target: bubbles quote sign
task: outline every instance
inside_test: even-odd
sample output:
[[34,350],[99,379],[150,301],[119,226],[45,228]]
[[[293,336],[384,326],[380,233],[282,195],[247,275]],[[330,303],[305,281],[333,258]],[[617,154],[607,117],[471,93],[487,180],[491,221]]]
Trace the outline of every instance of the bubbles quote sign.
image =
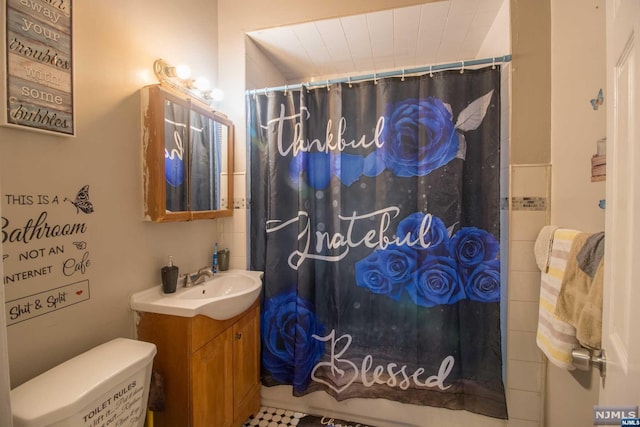
[[87,238],[89,227],[88,220],[94,211],[93,205],[89,199],[89,185],[84,185],[72,196],[52,194],[3,194],[2,236],[4,276],[3,280],[6,298],[5,307],[7,325],[13,325],[87,300],[91,297],[88,274],[91,264],[89,245]]
[[1,123],[5,125],[43,131],[60,135],[74,136],[73,62],[72,37],[72,0],[5,0],[3,6],[5,25],[5,53],[6,67],[0,73],[6,73],[4,87],[6,98],[6,113],[2,117]]

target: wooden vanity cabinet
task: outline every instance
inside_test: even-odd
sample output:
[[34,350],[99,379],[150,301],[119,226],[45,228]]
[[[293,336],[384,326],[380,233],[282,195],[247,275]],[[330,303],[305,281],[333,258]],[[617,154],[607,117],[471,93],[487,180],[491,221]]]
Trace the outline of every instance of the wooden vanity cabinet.
[[259,364],[259,300],[249,310],[231,319],[219,321],[203,316],[190,318],[152,313],[139,313],[138,336],[140,340],[154,343],[157,347],[157,353],[153,365],[164,379],[164,411],[154,412],[154,425],[158,427],[239,427],[252,415],[256,414],[260,408]]

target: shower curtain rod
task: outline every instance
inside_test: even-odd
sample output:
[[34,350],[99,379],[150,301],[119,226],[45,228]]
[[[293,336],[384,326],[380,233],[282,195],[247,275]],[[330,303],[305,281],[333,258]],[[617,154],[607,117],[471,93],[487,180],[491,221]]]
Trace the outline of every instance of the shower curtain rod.
[[246,94],[250,95],[265,94],[276,91],[298,90],[304,87],[311,88],[327,86],[331,84],[342,83],[352,83],[369,80],[376,80],[379,78],[392,77],[454,69],[459,69],[463,70],[466,67],[471,67],[479,65],[494,64],[502,63],[511,61],[511,55],[509,54],[504,56],[471,60],[467,61],[461,61],[450,63],[425,66],[414,68],[409,68],[364,75],[346,77],[288,85],[258,89],[246,90]]

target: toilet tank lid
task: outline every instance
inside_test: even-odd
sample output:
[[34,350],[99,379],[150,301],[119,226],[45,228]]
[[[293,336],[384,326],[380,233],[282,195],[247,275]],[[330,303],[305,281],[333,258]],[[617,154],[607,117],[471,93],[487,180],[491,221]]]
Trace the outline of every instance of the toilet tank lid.
[[17,425],[41,425],[36,422],[45,417],[49,423],[67,418],[80,411],[87,405],[99,398],[132,375],[150,365],[156,353],[156,345],[146,342],[123,338],[117,338],[106,343],[102,344],[60,364],[15,388],[11,392],[11,400],[14,422],[23,422]]

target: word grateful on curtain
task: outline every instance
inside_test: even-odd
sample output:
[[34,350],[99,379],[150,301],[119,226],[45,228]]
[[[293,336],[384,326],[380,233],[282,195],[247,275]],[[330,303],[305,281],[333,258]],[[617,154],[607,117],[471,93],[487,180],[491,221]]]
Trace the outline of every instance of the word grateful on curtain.
[[383,398],[412,404],[461,409],[498,418],[507,418],[502,372],[500,305],[500,69],[490,67],[478,70],[452,71],[422,76],[383,79],[356,84],[338,84],[319,89],[248,95],[251,192],[251,269],[265,271],[261,327],[263,385],[292,384],[294,396],[322,390],[338,400],[353,398]]

